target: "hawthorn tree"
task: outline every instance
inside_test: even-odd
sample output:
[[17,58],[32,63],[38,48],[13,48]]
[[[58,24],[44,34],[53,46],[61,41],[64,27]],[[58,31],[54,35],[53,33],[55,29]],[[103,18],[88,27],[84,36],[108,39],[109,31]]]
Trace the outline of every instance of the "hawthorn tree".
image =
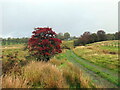
[[56,38],[55,38],[57,34],[53,31],[52,32],[52,28],[38,28],[40,27],[34,29],[36,30],[32,32],[33,34],[31,38],[30,38],[28,42],[28,46],[29,50],[32,55],[33,56],[39,61],[44,60],[42,61],[46,61],[50,60],[51,57],[58,53],[61,53],[62,51],[60,45],[62,43],[60,39]]

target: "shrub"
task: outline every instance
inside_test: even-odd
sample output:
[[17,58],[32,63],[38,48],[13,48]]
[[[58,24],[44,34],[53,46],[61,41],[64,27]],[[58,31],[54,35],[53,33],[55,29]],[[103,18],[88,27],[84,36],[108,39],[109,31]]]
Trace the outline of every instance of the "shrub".
[[53,56],[58,53],[61,53],[60,43],[62,43],[60,39],[55,38],[56,34],[51,28],[35,28],[35,31],[31,32],[35,35],[31,35],[33,36],[29,39],[28,44],[28,46],[29,50],[33,56],[35,56],[36,59],[39,60],[47,61]]
[[74,46],[79,46],[81,42],[79,38],[78,40],[74,40]]
[[13,54],[15,53],[11,54],[9,54],[3,57],[5,58],[2,60],[2,70],[3,74],[9,73],[14,71],[16,73],[20,73],[21,71],[21,67],[27,64],[29,62],[26,60],[19,59],[17,53]]

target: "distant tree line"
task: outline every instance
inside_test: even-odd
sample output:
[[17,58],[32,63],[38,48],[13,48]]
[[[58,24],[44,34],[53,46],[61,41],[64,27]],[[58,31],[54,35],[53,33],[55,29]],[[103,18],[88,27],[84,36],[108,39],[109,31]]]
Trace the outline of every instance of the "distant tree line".
[[[84,32],[83,35],[82,35],[79,37],[74,36],[70,36],[70,33],[66,32],[67,33],[58,33],[56,36],[56,38],[63,40],[74,40],[74,46],[84,45],[96,42],[104,41],[109,40],[119,40],[120,38],[120,31],[112,34],[105,34],[107,33],[103,30],[99,30],[98,32],[97,30],[97,33]],[[1,45],[7,45],[18,44],[22,44],[27,43],[29,38],[24,38],[26,37],[20,38],[12,38],[8,37],[10,38],[0,38],[0,41]]]
[[81,35],[78,39],[74,41],[74,46],[84,45],[96,42],[104,41],[109,40],[119,40],[120,38],[120,31],[113,34],[106,34],[105,31],[101,30],[97,31],[97,33],[84,32],[83,35]]
[[[12,38],[8,37],[10,38],[0,38],[0,41],[1,45],[7,45],[20,44],[27,43],[29,38],[23,38],[25,37],[21,38]],[[56,36],[56,38],[63,40],[69,40],[76,39],[75,35],[74,37],[71,37],[69,33],[67,32],[65,33],[58,33]]]
[[12,38],[8,37],[10,38],[0,38],[0,41],[1,45],[8,45],[19,44],[23,44],[28,42],[28,38],[23,38],[25,37],[21,38]]
[[71,34],[67,32],[65,33],[58,33],[56,37],[57,38],[63,40],[70,40],[77,39],[76,35],[75,37],[74,35],[73,37],[69,35]]

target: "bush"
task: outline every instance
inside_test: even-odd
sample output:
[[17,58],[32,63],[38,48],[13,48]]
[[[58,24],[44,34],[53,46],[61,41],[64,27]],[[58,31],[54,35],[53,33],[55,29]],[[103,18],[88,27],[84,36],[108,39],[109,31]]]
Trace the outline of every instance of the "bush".
[[74,46],[79,46],[80,44],[80,40],[79,39],[74,41]]
[[36,31],[33,31],[34,36],[33,34],[32,37],[29,39],[28,44],[29,51],[31,52],[31,55],[35,57],[38,61],[43,60],[43,61],[47,61],[53,56],[58,53],[61,53],[60,43],[62,43],[60,39],[56,38],[54,37],[56,37],[56,33],[51,30],[53,29],[49,28],[35,28]]
[[3,74],[10,73],[14,71],[16,73],[21,73],[21,67],[27,64],[29,62],[26,60],[22,60],[21,58],[21,61],[18,57],[18,54],[16,53],[14,54],[9,54],[5,56],[5,54],[3,59],[2,62],[2,70]]

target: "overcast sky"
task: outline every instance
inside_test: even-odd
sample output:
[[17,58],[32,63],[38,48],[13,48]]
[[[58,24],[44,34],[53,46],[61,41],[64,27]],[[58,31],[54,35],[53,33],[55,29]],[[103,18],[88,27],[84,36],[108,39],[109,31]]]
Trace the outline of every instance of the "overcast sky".
[[120,0],[3,0],[2,2],[1,0],[0,10],[1,14],[0,15],[0,30],[3,32],[0,32],[0,33],[2,37],[30,37],[35,26],[36,27],[44,27],[48,26],[52,28],[53,28],[54,31],[58,33],[60,32],[65,33],[63,32],[68,32],[73,36],[79,36],[85,32],[85,31],[96,32],[101,29],[102,29],[107,33],[113,33],[118,31],[118,1]]

